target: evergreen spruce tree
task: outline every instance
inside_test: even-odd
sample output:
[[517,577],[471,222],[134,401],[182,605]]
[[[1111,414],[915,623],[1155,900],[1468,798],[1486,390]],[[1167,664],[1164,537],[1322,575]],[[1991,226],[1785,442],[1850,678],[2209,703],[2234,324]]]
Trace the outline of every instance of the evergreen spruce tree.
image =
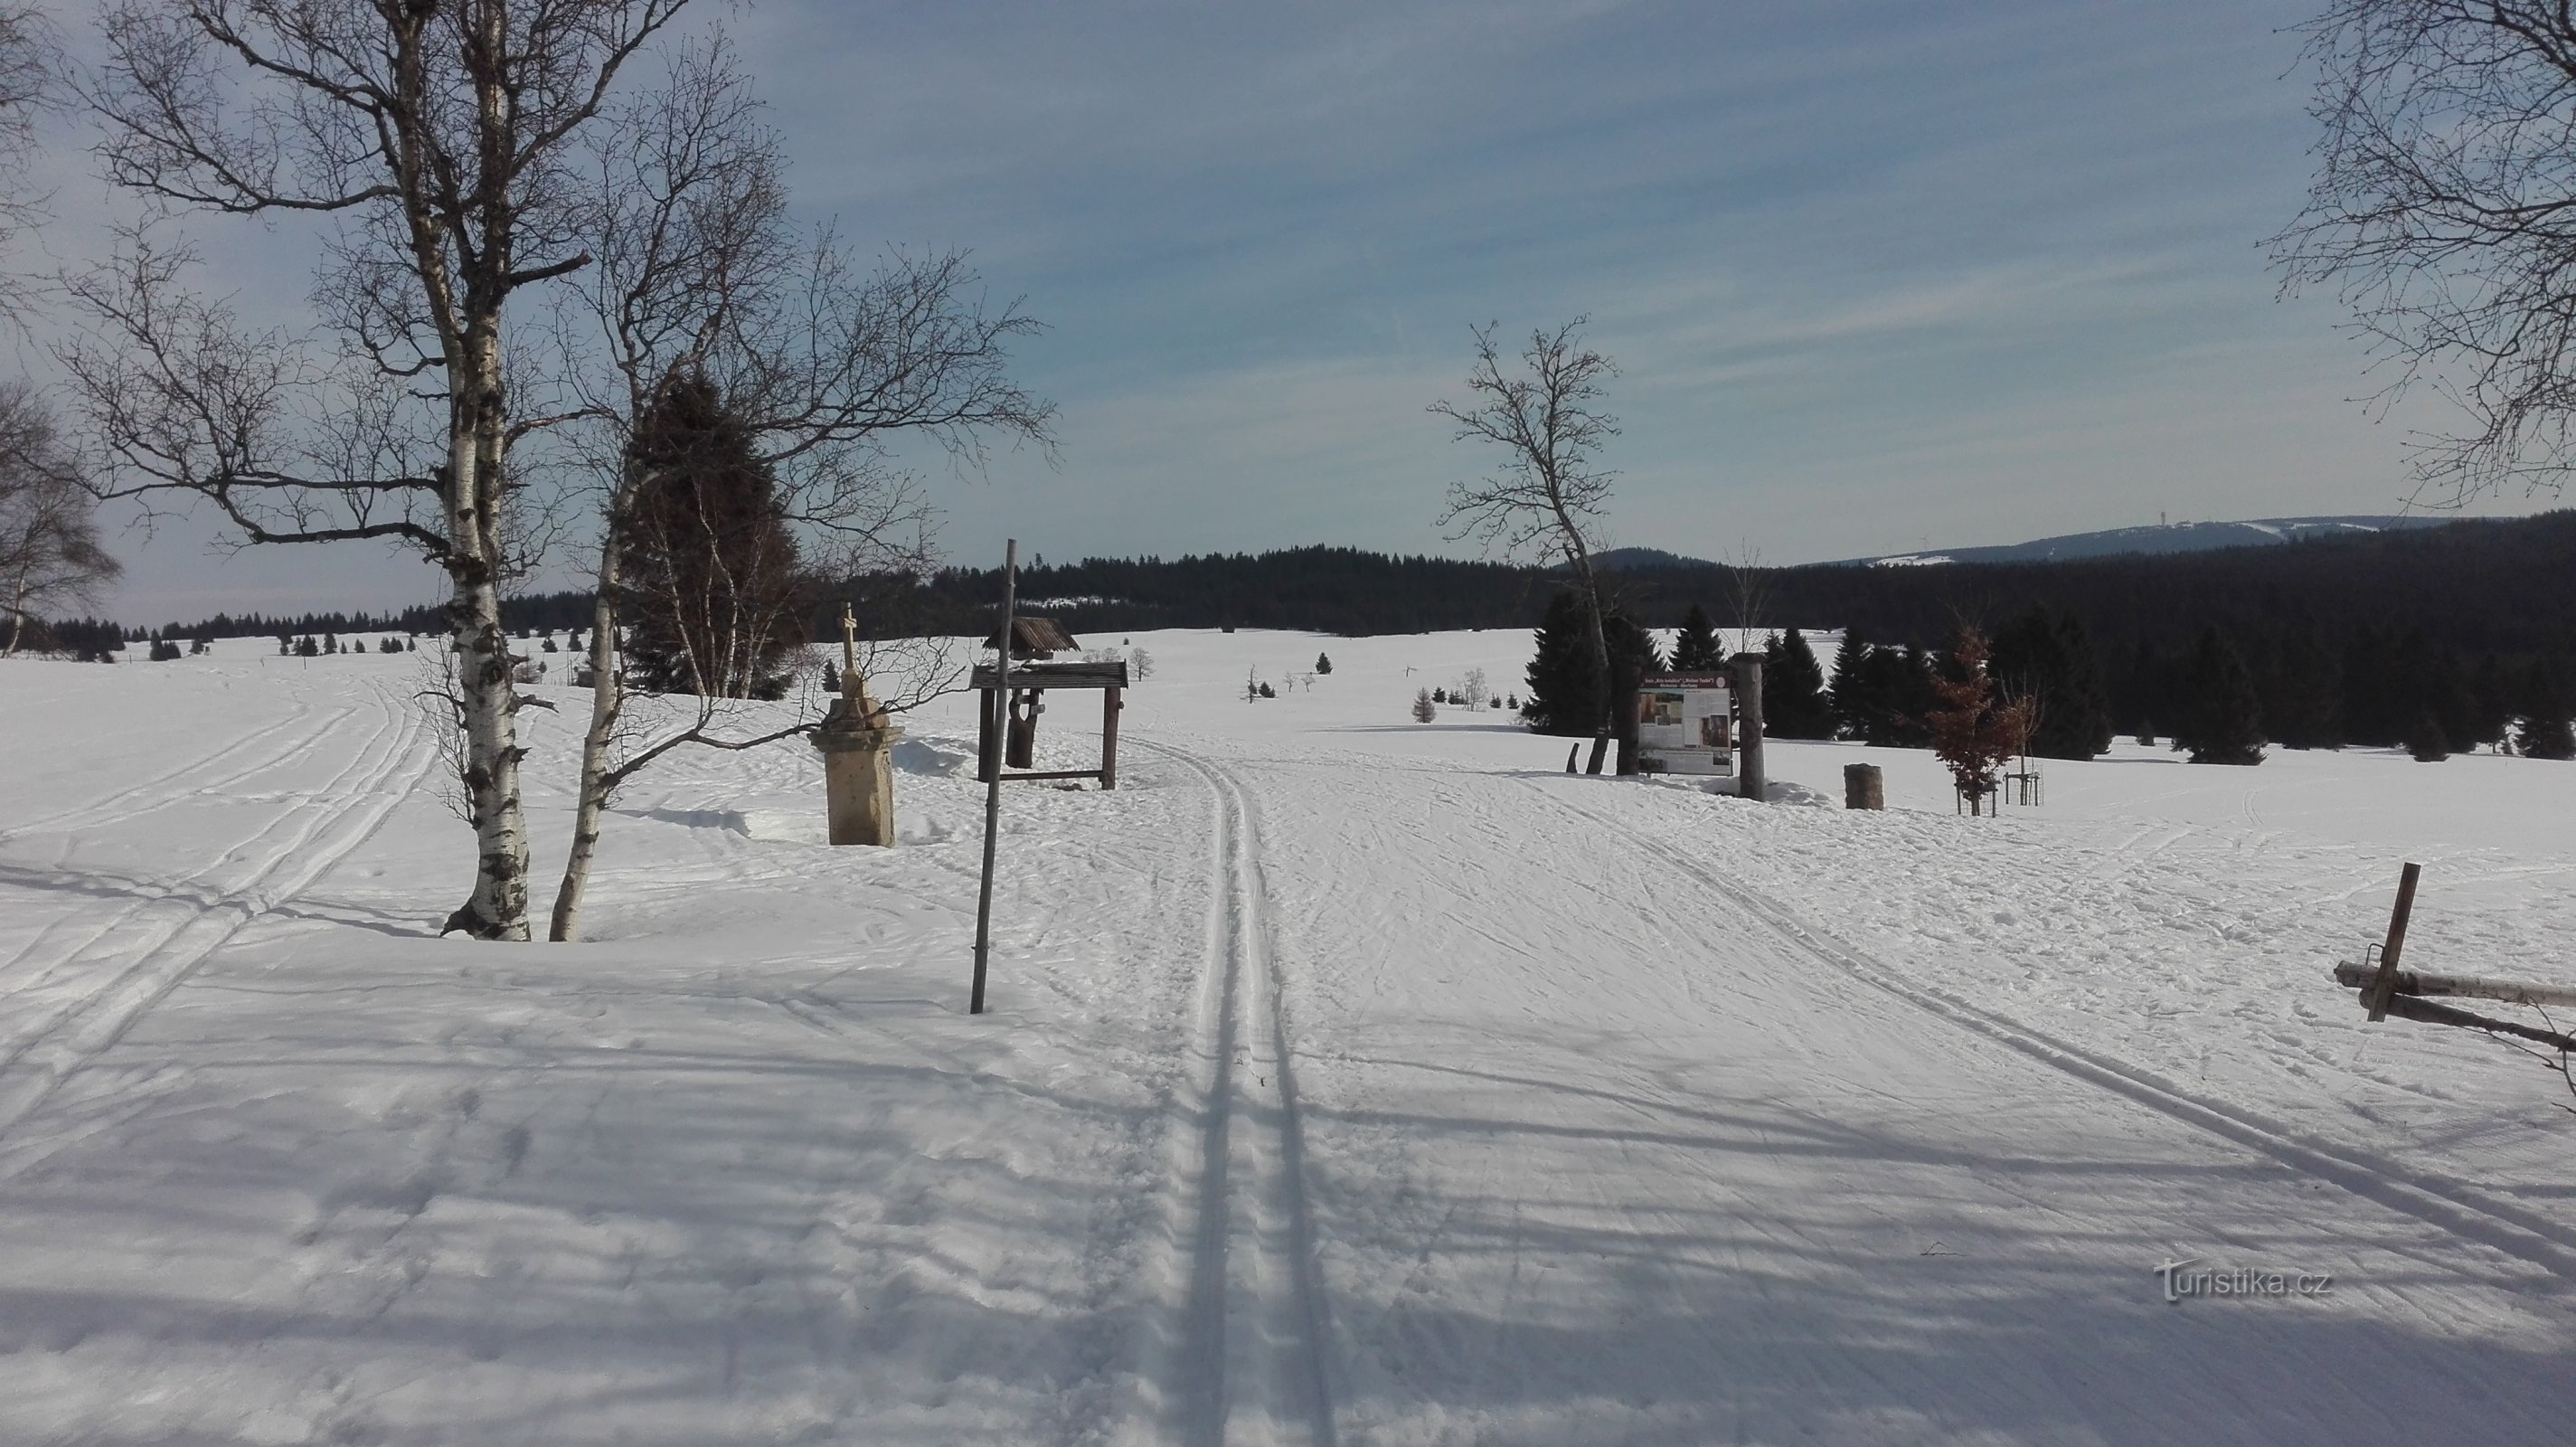
[[2559,760],[2576,759],[2576,725],[2571,725],[2571,714],[2563,677],[2546,657],[2534,659],[2526,672],[2520,706],[2521,718],[2514,737],[2518,751],[2529,758]]
[[1919,644],[1906,645],[1890,678],[1890,743],[1904,747],[1929,748],[1933,740],[1929,717],[1943,702],[1934,686],[1936,674],[1933,656]]
[[2341,718],[2342,685],[2334,657],[2324,646],[2313,619],[2302,618],[2281,636],[2273,667],[2264,681],[2262,705],[2265,730],[2272,740],[2292,749],[2338,748],[2343,741]]
[[758,458],[749,428],[707,379],[677,374],[664,384],[635,428],[628,464],[643,475],[621,559],[622,613],[629,621],[626,666],[630,680],[645,691],[764,698],[783,697],[792,656],[805,641],[798,616],[802,600],[799,552],[770,468]]
[[2400,679],[2396,650],[2380,631],[2365,624],[2355,627],[2345,649],[2342,676],[2343,739],[2349,743],[2385,747],[2401,744],[2413,716],[2405,708],[2405,691]]
[[1708,614],[1699,603],[1693,602],[1686,613],[1679,630],[1672,662],[1673,670],[1680,672],[1703,672],[1715,670],[1723,666],[1722,648]]
[[842,686],[839,671],[835,664],[827,660],[822,665],[820,682],[822,690],[828,694],[838,694]]
[[1764,719],[1766,731],[1784,739],[1830,739],[1834,730],[1832,706],[1827,697],[1822,668],[1798,629],[1793,628],[1765,644]]
[[1320,651],[1313,670],[1318,675],[1328,675],[1332,673],[1333,667],[1328,655]]
[[2501,749],[2514,708],[2519,681],[2512,678],[2498,655],[2491,651],[2485,654],[2470,679],[2469,690],[2472,703],[2471,726],[2466,744]]
[[[1565,737],[1593,737],[1596,680],[1581,596],[1567,589],[1552,598],[1535,639],[1535,654],[1525,673],[1529,692],[1519,706],[1523,719],[1533,731]],[[1633,677],[1661,670],[1664,664],[1651,632],[1616,612],[1602,622],[1615,677]]]
[[1828,695],[1836,736],[1848,739],[1866,738],[1872,706],[1868,662],[1868,646],[1859,629],[1846,627],[1838,647]]
[[2419,712],[2416,724],[2410,729],[2406,742],[2407,751],[2417,762],[2438,762],[2447,759],[2450,751],[2449,739],[2435,711],[2428,707]]
[[2108,749],[2112,732],[2108,697],[2088,633],[2073,614],[2057,614],[2042,603],[1999,629],[1992,641],[1991,671],[2005,695],[2032,700],[2037,720],[2030,742],[2033,755],[2050,758],[2089,759]]
[[2234,646],[2214,625],[2204,631],[2194,651],[2187,675],[2182,724],[2173,734],[2176,747],[2187,750],[2193,763],[2253,765],[2263,761],[2259,701],[2252,677]]

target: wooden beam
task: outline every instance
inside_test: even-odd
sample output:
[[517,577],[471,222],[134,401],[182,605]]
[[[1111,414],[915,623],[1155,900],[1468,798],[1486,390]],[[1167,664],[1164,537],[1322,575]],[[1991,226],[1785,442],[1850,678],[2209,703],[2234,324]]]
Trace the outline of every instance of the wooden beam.
[[[2534,984],[2466,976],[2451,976],[2396,970],[2391,981],[2392,997],[2449,997],[2486,999],[2521,1005],[2576,1007],[2576,987]],[[2353,988],[2368,988],[2377,980],[2378,966],[2346,962],[2334,966],[2333,975],[2338,983]]]
[[[1129,686],[1128,666],[1123,662],[1021,662],[1010,668],[1010,678],[1016,686],[1029,689],[1120,688]],[[980,663],[970,670],[969,687],[980,688],[995,687],[999,676],[994,666]]]
[[2386,1013],[2420,1021],[2482,1030],[2527,1039],[2565,1052],[2576,1052],[2576,1037],[2507,1021],[2497,1020],[2412,997],[2396,996],[2386,1001]]
[[1001,776],[1004,781],[1104,778],[1104,770],[1076,770],[1021,772],[1006,773]]

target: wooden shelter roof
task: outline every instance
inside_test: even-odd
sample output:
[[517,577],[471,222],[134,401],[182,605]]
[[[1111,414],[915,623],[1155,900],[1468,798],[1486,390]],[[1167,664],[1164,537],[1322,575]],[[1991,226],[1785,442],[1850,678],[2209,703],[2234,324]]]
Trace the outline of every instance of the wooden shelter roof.
[[[1012,619],[1013,642],[1012,653],[1014,657],[1045,657],[1055,652],[1075,650],[1080,646],[1054,619],[1022,616]],[[982,643],[985,648],[997,648],[1001,639],[998,629]]]

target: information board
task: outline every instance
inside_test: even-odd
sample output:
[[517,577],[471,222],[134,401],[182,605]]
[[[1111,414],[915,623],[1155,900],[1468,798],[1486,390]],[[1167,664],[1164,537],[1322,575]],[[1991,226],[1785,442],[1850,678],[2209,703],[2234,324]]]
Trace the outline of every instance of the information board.
[[1733,773],[1733,727],[1731,682],[1725,673],[1656,673],[1645,676],[1637,697],[1639,761],[1642,771],[1682,774],[1729,775]]

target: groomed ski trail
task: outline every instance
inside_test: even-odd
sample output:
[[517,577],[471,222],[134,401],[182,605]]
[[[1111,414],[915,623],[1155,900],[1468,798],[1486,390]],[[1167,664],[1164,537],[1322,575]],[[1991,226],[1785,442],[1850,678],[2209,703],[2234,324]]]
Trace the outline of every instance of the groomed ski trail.
[[1627,830],[1625,822],[1572,799],[1534,779],[1532,788],[1560,808],[1594,825],[1628,834],[1634,846],[1733,904],[1799,952],[1957,1028],[1992,1041],[2097,1089],[2105,1090],[2393,1210],[2564,1276],[2576,1276],[2576,1233],[2531,1211],[2492,1199],[2463,1184],[2431,1178],[2373,1154],[2313,1139],[2257,1113],[2184,1089],[2157,1073],[2079,1046],[1915,980],[1803,921],[1788,907],[1720,876],[1660,841]]
[[1148,1393],[1121,1440],[1266,1447],[1331,1447],[1337,1440],[1325,1346],[1327,1318],[1305,1181],[1303,1135],[1274,935],[1261,877],[1259,811],[1249,787],[1222,766],[1177,748],[1140,739],[1130,742],[1183,766],[1206,784],[1211,795],[1213,878],[1207,925],[1207,958],[1192,1030],[1190,1088],[1197,1129],[1174,1130],[1166,1156],[1173,1189],[1167,1216],[1170,1260],[1162,1271],[1165,1298],[1147,1327],[1140,1383]]
[[[0,1179],[8,1179],[39,1157],[10,1152],[12,1134],[81,1071],[113,1048],[138,1022],[252,921],[289,902],[364,843],[419,784],[439,756],[425,744],[419,712],[385,697],[377,729],[313,800],[291,803],[250,836],[187,876],[134,901],[56,963],[57,968],[76,967],[81,957],[128,924],[150,915],[167,915],[143,952],[0,1048]],[[246,853],[263,847],[268,852],[241,881],[207,890],[213,876]],[[169,776],[178,777],[237,751],[223,750]],[[32,871],[11,870],[8,875],[42,883]]]

